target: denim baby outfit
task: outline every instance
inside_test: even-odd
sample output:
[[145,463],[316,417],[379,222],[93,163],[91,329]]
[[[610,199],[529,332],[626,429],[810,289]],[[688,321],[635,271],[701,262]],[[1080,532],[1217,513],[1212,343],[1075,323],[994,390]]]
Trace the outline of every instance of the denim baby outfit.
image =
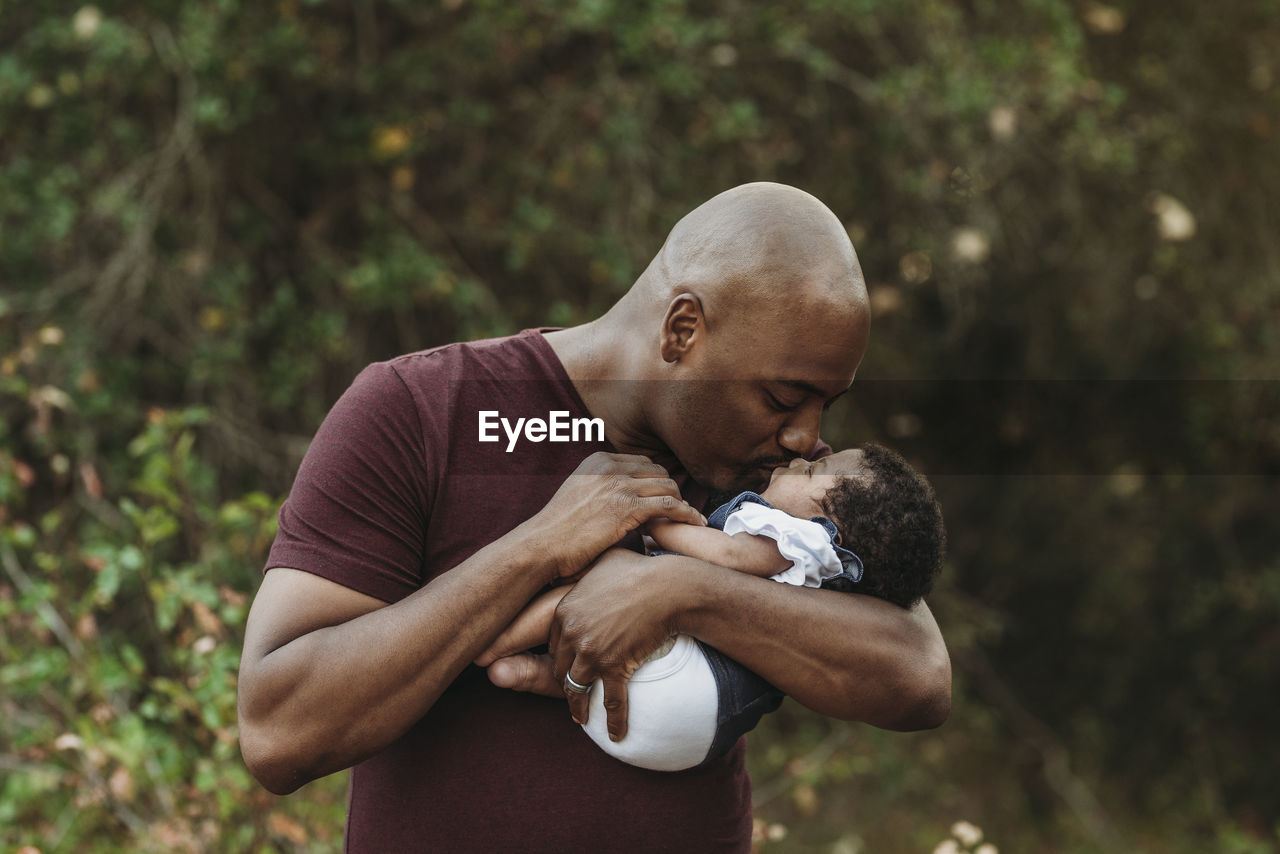
[[[730,749],[740,736],[754,729],[763,715],[777,709],[784,695],[764,679],[714,648],[699,642],[716,678],[720,702],[717,717],[716,734],[706,759],[711,759],[722,755]],[[826,529],[841,566],[841,572],[822,580],[821,588],[850,592],[863,576],[863,564],[854,553],[836,544],[838,533],[835,524],[823,516],[810,519]],[[771,507],[767,501],[754,492],[746,491],[715,510],[708,518],[708,526],[722,530],[730,515],[749,502]]]
[[[632,710],[628,737],[619,743],[608,741],[601,685],[594,686],[586,731],[603,750],[628,763],[656,770],[686,770],[727,754],[740,737],[754,728],[762,716],[777,709],[785,695],[758,675],[716,649],[682,634],[671,652],[638,668],[628,688]],[[825,559],[820,584],[815,577],[805,584],[851,593],[862,577],[863,567],[858,556],[836,544],[837,526],[822,516],[805,521],[775,510],[768,531],[759,532],[778,539],[780,551],[798,565],[802,562],[815,563],[812,556],[794,554],[782,541],[790,539],[788,528],[805,528],[810,546],[814,543],[812,523],[817,523],[829,541],[818,544]],[[708,526],[722,531],[730,517],[747,503],[774,510],[759,494],[747,491],[715,510],[708,516]],[[666,694],[655,700],[653,692],[661,692],[667,679]],[[673,552],[654,551],[655,556]]]

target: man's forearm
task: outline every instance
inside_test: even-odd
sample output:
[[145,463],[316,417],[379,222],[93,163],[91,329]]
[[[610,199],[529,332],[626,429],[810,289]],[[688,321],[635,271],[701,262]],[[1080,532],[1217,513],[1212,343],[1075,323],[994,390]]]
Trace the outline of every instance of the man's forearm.
[[311,780],[355,764],[383,749],[426,713],[451,682],[496,637],[554,573],[548,572],[549,556],[541,555],[530,535],[518,528],[403,600],[335,625],[318,627],[278,646],[269,638],[246,637],[246,662],[253,656],[249,679],[241,668],[241,739],[246,759],[263,784],[277,793],[291,791]]
[[671,562],[669,576],[678,610],[671,624],[739,661],[809,708],[833,717],[862,721],[886,729],[909,730],[940,725],[950,712],[951,665],[940,631],[923,602],[910,611],[871,597],[783,585],[707,564],[685,557],[670,556],[657,559]]

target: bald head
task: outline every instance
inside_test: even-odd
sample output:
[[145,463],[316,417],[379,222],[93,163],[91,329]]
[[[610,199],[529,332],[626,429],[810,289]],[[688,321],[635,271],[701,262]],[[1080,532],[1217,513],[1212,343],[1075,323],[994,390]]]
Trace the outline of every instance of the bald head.
[[730,305],[745,310],[779,302],[793,303],[798,299],[840,303],[865,303],[865,288],[856,255],[841,222],[822,202],[800,189],[780,184],[761,182],[739,186],[713,197],[680,220],[671,232],[657,257],[638,283],[652,299],[664,301],[681,291],[694,293],[716,314]]
[[697,482],[719,489],[755,488],[772,468],[813,450],[817,443],[822,410],[849,387],[866,350],[870,319],[866,290],[854,250],[839,219],[815,197],[793,187],[756,182],[721,193],[685,216],[672,230],[658,255],[628,292],[606,315],[586,325],[547,335],[592,412],[604,418],[614,447],[673,454]]

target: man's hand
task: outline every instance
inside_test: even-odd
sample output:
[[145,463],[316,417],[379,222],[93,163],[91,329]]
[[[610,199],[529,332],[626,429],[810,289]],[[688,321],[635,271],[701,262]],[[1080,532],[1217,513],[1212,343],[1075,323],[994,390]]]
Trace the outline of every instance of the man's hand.
[[[680,497],[679,489],[666,470],[643,456],[598,452],[586,458],[561,486],[544,509],[521,526],[538,532],[538,537],[561,547],[558,576],[561,580],[581,577],[591,560],[635,529],[653,520],[674,520],[696,526],[705,526],[706,519]],[[555,671],[551,657],[521,651],[549,639],[540,627],[567,592],[566,588],[545,594],[500,635],[475,663],[488,666],[489,679],[498,687],[562,697],[565,676]],[[575,719],[586,721],[586,705],[579,695],[570,695],[571,708],[582,707]],[[621,683],[622,714],[619,733],[625,734],[625,677]],[[661,643],[662,637],[640,656],[640,660]],[[633,558],[641,556],[618,549]]]
[[695,525],[705,525],[705,518],[681,498],[678,487],[665,469],[643,456],[597,452],[586,458],[564,482],[546,506],[529,523],[544,533],[548,542],[572,545],[561,555],[559,577],[573,577],[596,556],[651,519],[662,517]]
[[662,616],[663,596],[641,599],[639,592],[659,593],[662,583],[652,571],[666,568],[661,562],[618,547],[606,551],[573,587],[550,591],[528,607],[541,613],[550,605],[554,608],[550,631],[551,654],[542,655],[525,652],[527,636],[511,637],[513,643],[502,643],[510,629],[475,663],[488,664],[489,679],[499,687],[568,699],[572,718],[579,724],[587,722],[589,714],[589,694],[565,691],[565,675],[571,671],[578,684],[589,685],[598,677],[603,679],[610,737],[616,741],[626,736],[627,710],[626,681],[651,653],[672,634]]
[[[589,685],[597,678],[602,679],[609,737],[616,742],[625,737],[627,729],[627,681],[648,656],[675,632],[670,628],[671,604],[662,594],[664,587],[661,578],[666,565],[662,558],[651,558],[616,547],[605,552],[560,603],[555,612],[549,644],[554,661],[555,682],[563,686],[567,674],[578,684]],[[573,720],[581,724],[589,719],[589,694],[566,692]]]

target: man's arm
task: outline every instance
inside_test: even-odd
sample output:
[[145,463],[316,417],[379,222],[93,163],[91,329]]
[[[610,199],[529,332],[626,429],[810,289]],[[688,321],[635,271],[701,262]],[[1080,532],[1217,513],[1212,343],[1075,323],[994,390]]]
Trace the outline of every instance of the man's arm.
[[269,570],[249,615],[239,680],[239,716],[242,753],[251,772],[271,791],[283,794],[325,774],[351,766],[385,748],[425,713],[455,677],[486,648],[536,592],[555,579],[575,575],[599,552],[648,519],[661,515],[696,523],[702,516],[683,502],[665,470],[643,457],[601,453],[588,457],[539,514],[393,606],[303,571],[282,568]]
[[[950,713],[951,664],[937,624],[923,602],[909,611],[871,597],[784,585],[682,556],[646,558],[612,548],[560,603],[553,628],[554,680],[570,671],[579,683],[600,677],[604,682],[611,735],[625,735],[626,697],[625,680],[647,653],[671,633],[689,633],[750,668],[807,707],[827,715],[896,730],[926,729],[940,725]],[[585,719],[585,702],[571,696],[571,713]]]

